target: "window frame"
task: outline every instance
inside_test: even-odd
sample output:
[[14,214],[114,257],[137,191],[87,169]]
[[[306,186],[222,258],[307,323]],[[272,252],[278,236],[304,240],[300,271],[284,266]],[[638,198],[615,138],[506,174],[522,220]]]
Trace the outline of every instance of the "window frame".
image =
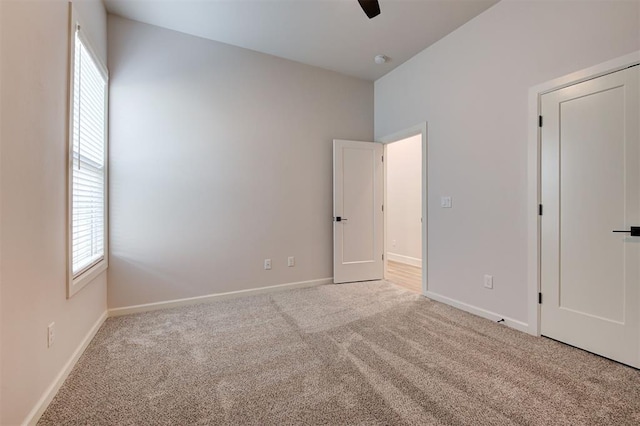
[[[85,27],[71,2],[70,8],[69,45],[68,99],[67,112],[68,116],[67,139],[68,147],[67,160],[67,298],[70,298],[105,271],[108,267],[108,225],[109,221],[108,214],[109,210],[108,183],[108,145],[109,137],[108,133],[109,81],[108,70],[96,52],[84,29]],[[77,30],[79,39],[91,58],[105,82],[104,93],[104,155],[103,208],[103,255],[102,259],[85,268],[74,276],[73,269],[73,173],[74,103],[76,35]]]

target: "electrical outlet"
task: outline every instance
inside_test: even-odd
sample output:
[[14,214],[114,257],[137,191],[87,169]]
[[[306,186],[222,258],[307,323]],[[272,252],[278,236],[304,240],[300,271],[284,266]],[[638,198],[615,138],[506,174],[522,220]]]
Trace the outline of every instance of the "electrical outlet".
[[291,256],[287,258],[289,259],[288,260],[287,265],[289,267],[294,267],[295,265],[295,257]]
[[397,240],[393,239],[395,240],[392,240],[392,247],[395,248],[397,244]]
[[265,259],[264,262],[264,269],[267,270],[271,270],[272,268],[271,263],[271,259]]
[[452,208],[452,197],[450,196],[442,196],[441,199],[441,208]]
[[493,276],[491,275],[484,275],[484,287],[488,289],[493,289]]
[[51,347],[54,343],[55,339],[55,322],[53,322],[48,325],[47,332],[48,330],[47,337],[47,347]]

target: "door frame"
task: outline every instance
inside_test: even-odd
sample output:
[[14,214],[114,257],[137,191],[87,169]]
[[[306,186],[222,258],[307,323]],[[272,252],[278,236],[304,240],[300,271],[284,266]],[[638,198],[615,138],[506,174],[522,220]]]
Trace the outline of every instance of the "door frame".
[[540,336],[541,307],[538,301],[538,294],[541,290],[540,264],[541,252],[541,221],[538,210],[538,206],[541,202],[541,131],[538,120],[541,110],[541,96],[547,93],[640,64],[640,50],[591,67],[580,70],[540,84],[530,88],[528,96],[528,114],[527,173],[527,263],[528,267],[527,282],[528,334]]
[[[422,196],[422,228],[421,232],[422,258],[422,295],[426,295],[428,291],[428,243],[427,239],[428,233],[428,200],[427,196],[428,186],[428,154],[427,123],[426,121],[413,126],[384,137],[378,138],[375,141],[384,145],[384,156],[387,157],[387,145],[417,135],[421,135],[422,141],[422,156],[421,160],[422,166],[421,192]],[[388,245],[387,236],[387,214],[383,215],[383,252],[386,253]],[[387,206],[387,163],[385,160],[384,165],[383,204]],[[388,259],[385,256],[384,263],[384,277],[387,277],[387,263]]]

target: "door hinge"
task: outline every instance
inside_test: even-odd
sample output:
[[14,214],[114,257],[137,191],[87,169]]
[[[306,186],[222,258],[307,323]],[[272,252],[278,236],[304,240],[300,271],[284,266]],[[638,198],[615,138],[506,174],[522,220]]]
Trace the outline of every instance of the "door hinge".
[[538,303],[541,304],[542,304],[542,294],[540,291],[538,294]]
[[384,157],[383,154],[381,157],[381,161],[384,162]]
[[384,213],[384,205],[382,205],[382,210]]
[[539,204],[538,214],[541,216],[543,215],[543,205],[541,204]]
[[382,260],[384,260],[384,254],[382,254]]
[[538,121],[538,125],[539,127],[543,127],[543,116],[541,115],[539,115]]

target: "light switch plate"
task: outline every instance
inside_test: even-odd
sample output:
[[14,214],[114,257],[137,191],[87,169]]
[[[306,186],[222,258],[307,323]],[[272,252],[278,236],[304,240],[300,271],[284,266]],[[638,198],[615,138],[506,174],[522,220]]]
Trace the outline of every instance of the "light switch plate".
[[452,206],[452,197],[450,196],[442,196],[441,199],[441,207],[444,208],[451,208]]
[[493,289],[493,276],[491,275],[484,275],[484,287],[488,289]]

